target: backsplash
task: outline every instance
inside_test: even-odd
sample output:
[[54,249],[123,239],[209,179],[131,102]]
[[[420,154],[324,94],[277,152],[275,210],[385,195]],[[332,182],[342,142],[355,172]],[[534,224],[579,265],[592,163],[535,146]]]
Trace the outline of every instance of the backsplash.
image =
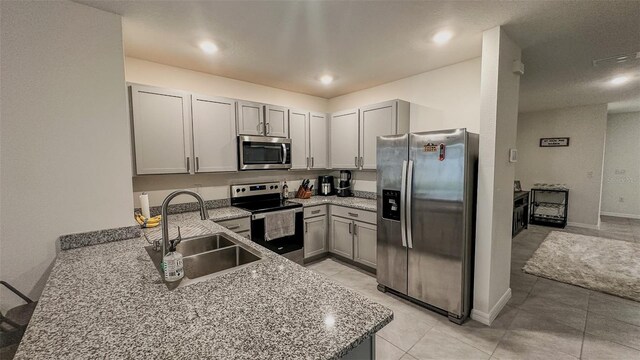
[[[178,189],[188,189],[199,193],[206,202],[208,208],[228,206],[230,194],[230,185],[248,183],[281,181],[286,180],[290,190],[295,193],[304,179],[310,179],[315,191],[315,183],[319,175],[333,175],[337,182],[339,172],[333,170],[313,171],[252,171],[228,173],[188,175],[184,174],[174,175],[158,175],[138,176],[133,178],[133,203],[137,211],[140,207],[139,197],[144,191],[148,194],[152,217],[159,214],[159,208],[166,196]],[[369,171],[354,171],[352,180],[354,195],[365,198],[375,198],[376,186],[376,173]],[[178,213],[198,210],[192,197],[182,195],[175,198],[169,207],[169,213]]]

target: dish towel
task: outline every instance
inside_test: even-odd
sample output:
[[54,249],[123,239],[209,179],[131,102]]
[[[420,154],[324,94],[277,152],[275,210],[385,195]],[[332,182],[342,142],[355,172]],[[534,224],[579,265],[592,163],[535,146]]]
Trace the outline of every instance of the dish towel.
[[289,210],[265,215],[264,226],[264,237],[266,241],[274,240],[283,237],[295,235],[295,214],[294,210]]

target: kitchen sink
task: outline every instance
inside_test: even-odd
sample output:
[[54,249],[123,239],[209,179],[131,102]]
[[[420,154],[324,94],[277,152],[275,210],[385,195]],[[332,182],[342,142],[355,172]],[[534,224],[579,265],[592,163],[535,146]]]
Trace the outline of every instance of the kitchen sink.
[[260,257],[237,245],[225,248],[216,251],[212,251],[183,258],[184,266],[185,276],[189,278],[196,278],[251,263],[260,259]]
[[192,255],[206,252],[222,248],[237,245],[235,243],[223,234],[214,234],[212,235],[208,235],[185,239],[184,239],[176,246],[176,250],[185,257]]
[[[224,233],[214,234],[183,239],[175,249],[183,255],[184,277],[179,281],[171,282],[163,281],[170,290],[212,278],[242,268],[251,264],[262,261],[262,257],[259,252],[243,244]],[[163,272],[161,268],[161,251],[155,251],[152,246],[146,246],[145,249],[163,279]]]

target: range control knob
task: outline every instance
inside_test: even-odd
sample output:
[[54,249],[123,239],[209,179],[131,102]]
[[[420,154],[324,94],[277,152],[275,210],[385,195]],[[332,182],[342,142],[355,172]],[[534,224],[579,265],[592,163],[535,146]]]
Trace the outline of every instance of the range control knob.
[[275,185],[275,189],[278,189],[278,185]]
[[237,193],[241,191],[240,190],[238,187],[236,190]]
[[245,192],[246,189],[244,188],[242,188],[242,192]]

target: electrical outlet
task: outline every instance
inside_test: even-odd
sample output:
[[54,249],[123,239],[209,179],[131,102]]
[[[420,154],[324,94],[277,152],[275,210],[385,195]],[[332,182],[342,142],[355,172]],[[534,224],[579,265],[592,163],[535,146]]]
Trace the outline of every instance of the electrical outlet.
[[624,197],[619,197],[619,200],[617,200],[621,203],[624,203]]

